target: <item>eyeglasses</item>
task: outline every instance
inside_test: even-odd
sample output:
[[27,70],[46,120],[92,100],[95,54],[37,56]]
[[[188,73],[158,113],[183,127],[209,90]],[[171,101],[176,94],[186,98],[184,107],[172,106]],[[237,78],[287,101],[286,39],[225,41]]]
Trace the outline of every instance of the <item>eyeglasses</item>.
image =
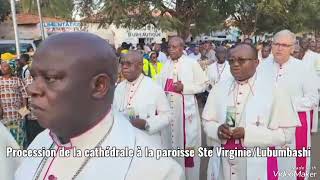
[[254,58],[240,58],[242,57],[238,58],[231,58],[233,57],[230,58],[227,60],[230,65],[232,65],[236,63],[236,62],[240,65],[242,65],[249,61],[254,60],[256,59]]
[[286,44],[278,43],[272,43],[272,45],[279,48],[279,47],[284,48],[288,48],[294,45],[290,44]]

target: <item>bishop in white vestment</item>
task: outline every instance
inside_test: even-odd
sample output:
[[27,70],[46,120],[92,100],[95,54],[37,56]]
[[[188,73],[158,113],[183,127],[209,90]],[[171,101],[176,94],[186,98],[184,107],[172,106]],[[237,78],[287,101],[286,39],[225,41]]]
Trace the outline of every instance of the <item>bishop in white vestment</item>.
[[[285,90],[293,101],[293,105],[299,117],[301,123],[301,127],[297,127],[293,143],[286,145],[293,149],[306,149],[311,148],[311,132],[316,132],[318,124],[318,114],[316,110],[319,102],[319,96],[317,89],[316,76],[314,72],[306,67],[303,61],[294,58],[289,55],[293,52],[293,46],[295,42],[295,36],[289,30],[284,30],[279,32],[275,35],[273,44],[272,45],[272,51],[274,58],[268,60],[261,64],[260,70],[270,74],[269,75],[273,80],[273,86],[280,87]],[[309,172],[310,166],[310,157],[297,157],[295,158],[279,158],[280,170],[285,171],[290,171],[295,170],[298,175],[297,179],[305,179],[304,174]],[[290,179],[290,177],[281,177],[281,179]]]
[[[198,93],[204,92],[206,88],[207,79],[199,64],[183,54],[184,41],[178,37],[172,37],[169,42],[169,48],[170,60],[164,65],[163,70],[157,79],[165,91],[170,104],[172,114],[170,122],[171,131],[170,134],[172,136],[171,143],[171,148],[190,149],[196,149],[201,146],[201,125],[198,105],[195,96]],[[200,163],[200,158],[196,156],[193,158],[177,159],[181,165],[186,168],[186,178],[190,180],[195,180],[199,179]]]
[[20,149],[19,145],[17,143],[11,134],[5,126],[1,123],[0,124],[0,173],[0,179],[6,180],[10,180],[14,178],[14,174],[20,163],[20,159],[15,157],[10,156],[8,157],[6,153],[8,147],[15,149]]
[[[133,127],[123,115],[117,112],[114,113],[110,112],[103,120],[87,131],[71,139],[69,143],[65,144],[61,143],[54,133],[47,130],[38,135],[29,147],[29,149],[39,149],[43,148],[56,150],[58,152],[63,149],[70,149],[71,154],[70,157],[33,157],[25,158],[21,166],[16,173],[15,180],[38,180],[75,179],[86,180],[90,179],[95,180],[104,179],[108,177],[115,180],[133,180],[142,179],[165,180],[183,180],[184,176],[181,167],[172,158],[162,158],[157,160],[153,157],[146,157],[145,148],[152,149],[160,148],[152,140],[141,131]],[[110,155],[98,153],[93,153],[94,148],[100,148],[106,152],[105,150],[110,149]],[[123,150],[123,154],[119,153],[115,158],[111,151],[112,147],[115,150]],[[82,152],[82,156],[74,157],[75,149]],[[141,156],[137,155],[138,149],[141,149]],[[129,154],[129,150],[135,153],[136,154]]]
[[[126,79],[117,85],[115,92],[113,103],[113,109],[122,113],[130,119],[130,122],[136,127],[141,129],[152,137],[155,143],[157,143],[164,148],[171,147],[171,136],[169,136],[169,125],[171,112],[168,101],[164,92],[159,85],[150,78],[142,74],[143,57],[138,51],[129,51],[129,53],[123,58],[122,67],[121,66],[122,73]],[[131,66],[127,64],[131,63]]]
[[74,32],[70,33],[61,33],[51,36],[44,41],[35,54],[31,72],[34,80],[27,88],[32,98],[32,107],[40,125],[47,129],[38,135],[28,148],[32,150],[37,150],[49,152],[43,155],[37,153],[30,157],[25,157],[21,165],[15,173],[15,180],[102,180],[106,179],[119,180],[134,180],[143,179],[166,180],[184,180],[184,175],[181,167],[172,157],[161,157],[157,160],[154,156],[154,149],[160,149],[148,135],[131,125],[129,121],[121,113],[112,110],[112,105],[118,72],[118,60],[112,47],[103,39],[93,34],[81,32]]
[[[298,117],[293,108],[291,100],[281,89],[277,89],[272,86],[272,79],[268,77],[268,74],[257,73],[256,69],[258,62],[256,49],[248,44],[239,44],[231,52],[229,61],[234,78],[229,79],[223,83],[219,83],[214,91],[211,91],[204,109],[202,116],[204,129],[207,135],[212,141],[213,144],[208,144],[215,148],[220,147],[231,150],[238,149],[242,150],[247,149],[252,149],[256,147],[273,149],[291,142],[293,138],[295,127],[299,125]],[[208,180],[252,180],[256,179],[263,180],[274,180],[278,178],[273,174],[278,172],[278,165],[276,157],[256,157],[253,155],[249,157],[235,157],[234,159],[227,157],[219,157],[216,155],[210,158],[208,169]],[[242,129],[242,136],[238,136]]]
[[227,51],[225,47],[221,46],[220,46],[216,48],[216,55],[218,60],[212,64],[208,66],[207,74],[211,88],[215,88],[214,87],[218,82],[223,81],[232,77],[231,73],[230,72],[230,67],[228,63],[226,61],[227,55]]

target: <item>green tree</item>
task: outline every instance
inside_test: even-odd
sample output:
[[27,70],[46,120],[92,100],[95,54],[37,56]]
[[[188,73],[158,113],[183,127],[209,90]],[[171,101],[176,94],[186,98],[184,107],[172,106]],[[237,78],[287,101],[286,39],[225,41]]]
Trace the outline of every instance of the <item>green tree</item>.
[[196,34],[203,33],[207,33],[213,30],[220,25],[223,24],[224,17],[219,14],[216,0],[178,0],[174,1],[168,0],[78,0],[77,8],[82,17],[92,17],[93,13],[99,21],[101,26],[113,23],[118,26],[133,28],[141,28],[148,24],[152,24],[156,27],[160,28],[163,30],[176,30],[179,35],[186,39],[190,33]]
[[5,20],[5,18],[9,15],[11,10],[10,9],[10,5],[8,0],[0,0],[0,23]]
[[286,13],[285,4],[285,0],[223,0],[219,1],[220,13],[224,14],[229,17],[229,21],[233,21],[233,25],[237,26],[244,35],[249,36],[260,33],[268,32],[272,32],[283,27],[284,14]]
[[[73,0],[40,0],[40,4],[41,10],[42,15],[48,17],[53,17],[60,18],[71,19],[73,14],[73,9],[74,5]],[[37,0],[20,0],[21,10],[21,12],[26,13],[34,14],[37,15],[38,13],[37,4]]]
[[319,31],[320,11],[320,0],[310,0],[306,1],[302,0],[224,0],[219,2],[220,12],[231,17],[229,18],[234,21],[236,26],[241,30],[243,34],[247,35],[251,35],[259,33],[270,32],[276,32],[282,29],[289,29],[295,32],[306,31]]
[[303,21],[302,30],[315,32],[319,37],[320,35],[320,1],[318,0],[309,0],[303,2],[302,5],[301,11],[299,12],[301,15],[303,19]]
[[222,0],[217,2],[219,7],[220,13],[226,15],[224,16],[229,16],[229,20],[234,22],[232,23],[235,27],[236,25],[244,35],[251,35],[253,31],[254,32],[255,32],[257,20],[259,12],[258,10],[259,4],[258,4],[260,0]]

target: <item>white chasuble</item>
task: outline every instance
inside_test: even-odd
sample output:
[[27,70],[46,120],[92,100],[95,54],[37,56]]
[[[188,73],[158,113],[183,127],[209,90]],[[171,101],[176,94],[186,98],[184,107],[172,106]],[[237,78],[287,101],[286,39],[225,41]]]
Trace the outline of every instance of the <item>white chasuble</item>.
[[126,80],[122,81],[116,88],[112,107],[115,110],[122,113],[129,118],[129,116],[134,116],[134,118],[138,117],[138,118],[146,120],[149,127],[145,132],[153,138],[155,143],[157,143],[164,148],[171,147],[171,137],[168,132],[171,112],[168,101],[166,97],[165,93],[158,84],[153,81],[148,77],[141,74],[138,79],[133,82],[129,82]]
[[[201,144],[201,125],[198,104],[194,95],[205,91],[208,82],[205,74],[198,63],[184,55],[174,62],[171,60],[164,65],[163,70],[159,75],[157,79],[166,93],[168,98],[172,114],[170,123],[172,140],[171,143],[171,147],[175,149],[177,148],[184,149],[197,149]],[[177,158],[177,161],[182,165],[186,167],[186,179],[195,180],[199,179],[200,162],[200,158],[196,156],[193,158]],[[181,81],[183,85],[183,90],[181,94],[174,91],[173,84],[178,81]]]
[[[318,116],[317,109],[319,101],[319,96],[317,89],[316,76],[314,72],[308,68],[303,61],[290,57],[288,61],[281,65],[277,63],[274,59],[269,59],[261,64],[260,71],[268,73],[273,80],[273,86],[279,87],[285,90],[291,98],[293,102],[294,107],[299,117],[301,123],[301,127],[296,127],[295,137],[292,143],[287,145],[289,147],[292,149],[300,149],[305,148],[307,149],[311,147],[311,132],[316,132],[318,123]],[[282,171],[291,171],[295,168],[298,174],[303,173],[308,173],[310,168],[310,157],[294,157],[292,158],[278,158],[279,162],[279,169]],[[291,179],[288,177],[281,177],[281,179]]]
[[[212,146],[217,147],[221,146],[226,148],[229,143],[225,140],[218,139],[218,127],[222,124],[226,123],[227,111],[230,106],[236,108],[235,115],[235,127],[244,127],[245,133],[244,139],[232,140],[237,147],[249,149],[255,147],[268,148],[280,147],[291,142],[294,136],[294,127],[300,125],[292,104],[290,98],[283,93],[282,90],[273,88],[271,78],[262,74],[257,73],[246,82],[237,82],[232,78],[224,83],[219,83],[215,91],[210,93],[202,115],[204,128],[207,135],[213,142]],[[236,157],[232,160],[227,157],[219,157],[215,156],[210,159],[208,170],[208,179],[228,180],[265,179],[270,179],[273,174],[273,171],[277,171],[277,158],[255,157],[256,156],[245,157]]]
[[[184,180],[184,175],[182,169],[172,158],[162,158],[157,160],[153,157],[147,157],[145,151],[146,147],[151,149],[160,148],[153,143],[149,136],[139,130],[132,127],[122,114],[115,112],[107,115],[104,119],[84,133],[71,139],[69,144],[59,144],[54,136],[47,130],[38,135],[29,147],[29,149],[39,149],[43,148],[48,149],[54,144],[53,148],[60,147],[72,147],[71,155],[75,148],[83,153],[93,150],[91,144],[96,144],[96,142],[101,142],[100,148],[107,154],[97,153],[92,156],[89,154],[76,157],[63,157],[59,156],[46,158],[40,157],[33,157],[25,158],[21,165],[16,172],[15,177],[16,180],[60,179],[93,180],[103,180],[107,178],[118,180],[156,179],[157,180]],[[141,154],[136,154],[139,148],[142,150]],[[107,149],[114,149],[114,150],[106,152]],[[103,140],[101,141],[101,136]]]

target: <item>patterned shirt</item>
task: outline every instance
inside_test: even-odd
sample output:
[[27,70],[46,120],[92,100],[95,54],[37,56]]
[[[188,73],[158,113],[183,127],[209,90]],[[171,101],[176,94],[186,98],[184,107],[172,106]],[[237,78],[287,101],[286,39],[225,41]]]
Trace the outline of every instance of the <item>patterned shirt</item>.
[[[31,102],[31,97],[29,93],[28,95],[28,108],[31,112],[31,114],[30,114],[28,119],[31,120],[36,120],[37,118],[34,114],[30,106]],[[24,83],[26,87],[26,88],[31,84],[33,80],[32,76],[28,76],[24,81]]]
[[20,114],[18,112],[21,107],[22,107],[22,100],[23,98],[27,98],[27,94],[25,88],[25,87],[21,79],[17,77],[11,77],[7,78],[3,77],[0,77],[0,98],[3,114],[2,120],[0,120],[4,123],[8,123],[8,122],[17,120],[21,118]]

